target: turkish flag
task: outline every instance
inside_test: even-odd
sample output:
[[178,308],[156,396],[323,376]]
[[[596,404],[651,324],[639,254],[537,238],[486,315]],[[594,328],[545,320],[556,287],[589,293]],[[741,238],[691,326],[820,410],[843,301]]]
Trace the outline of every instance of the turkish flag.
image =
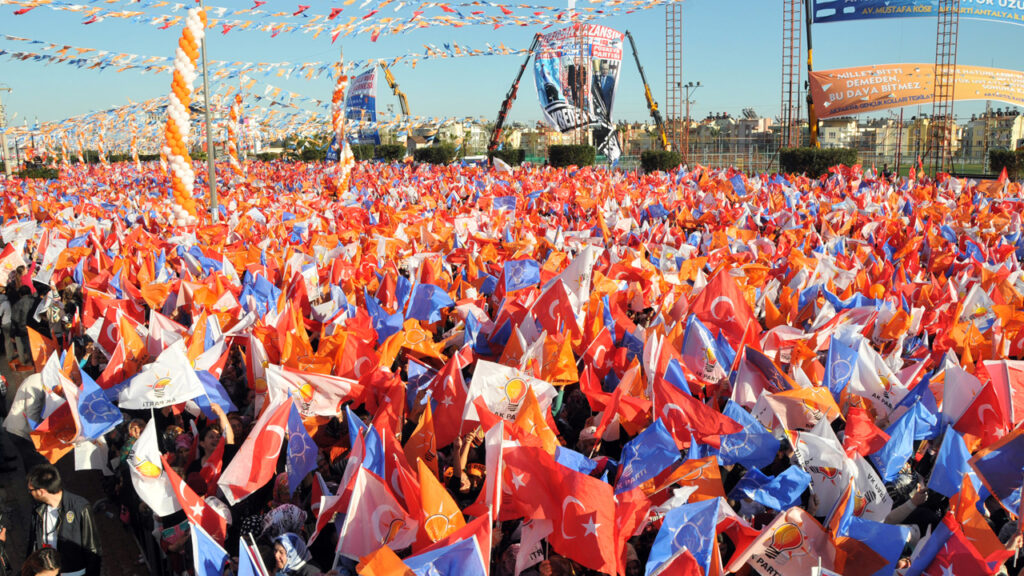
[[571,333],[574,340],[580,337],[582,333],[576,321],[576,317],[571,304],[569,295],[562,281],[558,280],[545,290],[533,305],[530,312],[548,334],[565,333]]
[[440,450],[453,442],[460,434],[460,430],[467,397],[467,389],[461,371],[458,366],[458,357],[452,357],[444,366],[429,385],[432,395],[432,400],[436,403],[433,413],[434,432],[436,449]]
[[750,323],[757,321],[741,289],[724,268],[714,276],[703,290],[691,301],[690,308],[707,327],[718,327],[735,350],[743,340],[745,330]]
[[954,426],[956,430],[964,434],[970,434],[979,440],[982,446],[986,446],[1004,436],[1009,431],[1009,426],[1001,408],[999,400],[992,383],[988,382],[974,399]]
[[740,432],[744,427],[720,412],[687,394],[657,375],[653,386],[654,404],[658,409],[654,417],[663,419],[679,448],[689,447],[691,434],[699,441],[717,448],[721,442],[719,436]]
[[222,436],[212,454],[207,458],[207,462],[203,464],[199,472],[200,476],[207,485],[207,494],[215,494],[217,486],[216,483],[222,471],[223,458],[226,442],[224,437]]
[[229,502],[232,505],[251,495],[268,482],[275,475],[280,451],[283,446],[292,399],[291,396],[282,403],[269,406],[265,409],[235,456],[223,472],[218,482]]
[[856,454],[866,457],[882,448],[889,439],[889,435],[877,427],[868,412],[859,406],[852,406],[848,409],[846,431],[844,442],[844,446],[847,456],[852,457]]
[[180,505],[190,522],[201,527],[219,543],[223,546],[226,536],[227,521],[225,517],[210,506],[191,489],[172,468],[166,454],[161,456],[164,466],[164,470],[174,490]]
[[530,517],[550,519],[555,529],[547,538],[556,551],[588,568],[611,574],[615,572],[615,500],[612,486],[598,479],[563,467],[539,447],[519,446],[507,450],[504,456],[506,464],[513,475],[519,474],[523,476],[522,492],[535,504],[535,513]]
[[956,522],[947,515],[942,521],[952,534],[923,573],[923,576],[946,576],[952,574],[988,574],[992,573],[985,561],[967,539]]

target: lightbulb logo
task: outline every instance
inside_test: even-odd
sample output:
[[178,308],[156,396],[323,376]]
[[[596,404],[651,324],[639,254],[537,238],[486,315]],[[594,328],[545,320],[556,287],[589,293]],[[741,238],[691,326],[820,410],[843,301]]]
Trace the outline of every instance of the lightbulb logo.
[[254,380],[254,391],[258,393],[262,393],[266,392],[267,386],[267,382],[266,378],[262,377],[256,377]]
[[861,517],[865,511],[868,501],[860,492],[856,492],[854,496],[854,508],[853,515],[857,517]]
[[814,405],[805,400],[801,402],[802,404],[804,414],[807,418],[816,422],[820,421],[825,415],[824,412],[819,409]]
[[405,520],[400,518],[395,518],[388,523],[386,532],[381,542],[382,546],[388,545],[396,539],[400,531],[405,527]]
[[168,375],[157,379],[152,385],[153,394],[157,401],[163,400],[164,396],[169,385],[171,384],[172,380]]
[[451,532],[453,521],[457,512],[455,511],[445,516],[443,504],[439,504],[437,512],[428,516],[424,521],[424,530],[431,538],[438,539],[445,537]]
[[504,385],[504,393],[509,404],[509,410],[513,413],[517,412],[521,403],[525,396],[528,388],[527,382],[520,378],[512,378]]
[[136,471],[145,478],[149,478],[153,479],[158,478],[161,474],[161,469],[156,465],[147,459],[140,461],[136,461],[133,465]]
[[802,532],[799,527],[795,524],[787,522],[776,528],[772,535],[770,543],[767,548],[766,555],[769,559],[776,560],[784,551],[790,558],[802,546],[804,539]]
[[302,381],[297,385],[293,385],[299,397],[300,403],[300,413],[306,414],[310,413],[311,402],[312,402],[314,395],[314,388],[309,382]]
[[712,370],[717,364],[717,359],[715,354],[713,350],[709,347],[705,347],[704,349],[706,366],[706,370]]

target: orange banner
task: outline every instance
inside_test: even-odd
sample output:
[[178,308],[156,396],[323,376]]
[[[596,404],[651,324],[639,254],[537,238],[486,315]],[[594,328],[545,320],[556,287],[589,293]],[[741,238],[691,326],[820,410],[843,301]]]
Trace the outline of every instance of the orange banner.
[[[857,67],[812,72],[810,76],[811,91],[817,116],[823,119],[867,113],[931,102],[935,83],[934,64],[906,63]],[[953,100],[995,100],[1018,106],[1024,106],[1024,72],[958,65]]]

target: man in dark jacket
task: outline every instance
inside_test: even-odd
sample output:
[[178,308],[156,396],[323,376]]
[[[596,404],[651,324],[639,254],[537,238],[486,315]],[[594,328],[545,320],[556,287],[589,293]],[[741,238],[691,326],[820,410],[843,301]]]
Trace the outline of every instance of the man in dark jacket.
[[63,576],[100,576],[101,549],[90,506],[87,500],[77,495],[64,491],[60,475],[57,469],[48,463],[33,468],[27,475],[27,483],[30,494],[38,503],[32,515],[28,553],[47,547],[56,548],[61,555],[62,571]]

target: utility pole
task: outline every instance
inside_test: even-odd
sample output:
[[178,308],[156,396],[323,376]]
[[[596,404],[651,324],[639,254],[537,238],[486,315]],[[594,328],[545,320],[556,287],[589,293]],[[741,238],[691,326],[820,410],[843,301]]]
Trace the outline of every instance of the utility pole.
[[[4,171],[8,179],[12,174],[12,169],[6,137],[6,113],[0,100],[0,152],[4,165]],[[0,92],[11,92],[10,88],[4,85],[0,85]]]
[[[209,209],[213,222],[219,222],[218,202],[215,163],[215,152],[213,138],[212,116],[210,106],[210,94],[208,74],[207,52],[206,48],[208,35],[204,32],[201,47],[201,55],[203,67],[203,85],[206,129],[209,196]],[[204,1],[200,0],[200,8],[205,11]]]
[[686,109],[685,113],[684,142],[683,147],[684,151],[683,158],[684,165],[688,165],[688,157],[690,149],[689,140],[689,135],[691,123],[690,111],[691,95],[696,89],[702,86],[700,82],[688,82],[683,86],[685,90],[685,103]]

